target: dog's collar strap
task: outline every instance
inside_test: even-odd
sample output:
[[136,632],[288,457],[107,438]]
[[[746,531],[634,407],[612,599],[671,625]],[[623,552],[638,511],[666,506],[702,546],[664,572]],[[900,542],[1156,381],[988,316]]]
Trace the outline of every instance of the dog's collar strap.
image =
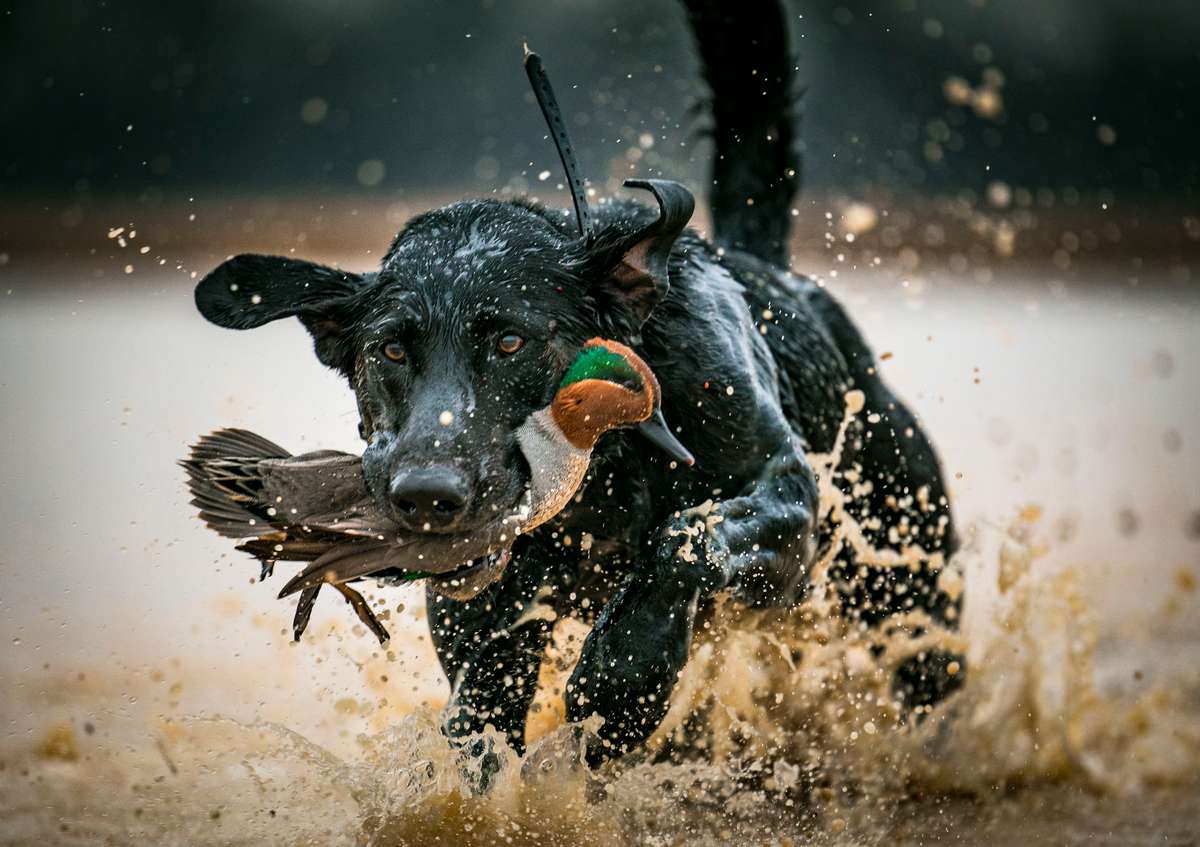
[[580,234],[586,244],[592,240],[592,218],[587,202],[585,187],[562,114],[540,57],[526,47],[524,63],[526,72],[560,157],[571,193]]

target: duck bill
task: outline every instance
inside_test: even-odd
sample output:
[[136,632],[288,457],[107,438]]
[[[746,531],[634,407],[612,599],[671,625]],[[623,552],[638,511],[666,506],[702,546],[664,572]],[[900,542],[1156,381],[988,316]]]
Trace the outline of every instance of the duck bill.
[[695,461],[693,456],[687,449],[670,431],[660,409],[655,409],[651,417],[637,427],[638,431],[652,443],[664,451],[677,461],[689,466],[694,465]]

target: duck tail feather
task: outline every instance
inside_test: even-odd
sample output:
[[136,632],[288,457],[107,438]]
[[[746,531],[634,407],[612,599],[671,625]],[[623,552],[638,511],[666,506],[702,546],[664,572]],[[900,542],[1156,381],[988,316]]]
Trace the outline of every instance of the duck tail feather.
[[275,443],[247,430],[229,428],[216,431],[201,438],[191,446],[187,457],[179,462],[187,474],[187,484],[200,517],[206,525],[223,536],[235,539],[255,538],[271,533],[273,522],[260,496],[262,485],[258,464],[261,460],[290,457],[290,453]]
[[238,428],[223,428],[201,437],[195,444],[191,445],[188,458],[192,460],[289,458],[291,453],[277,444],[253,432]]

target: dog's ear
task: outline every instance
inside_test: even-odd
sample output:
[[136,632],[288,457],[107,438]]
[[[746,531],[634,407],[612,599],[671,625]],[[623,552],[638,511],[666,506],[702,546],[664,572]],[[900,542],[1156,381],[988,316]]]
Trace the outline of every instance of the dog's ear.
[[589,263],[594,271],[599,271],[600,283],[608,297],[622,304],[630,313],[636,323],[635,331],[647,320],[653,310],[665,297],[669,289],[668,260],[674,243],[690,219],[694,210],[694,198],[689,190],[677,182],[657,179],[641,180],[625,180],[624,186],[650,191],[658,203],[659,215],[653,223],[636,231],[616,236],[600,236],[592,247]]
[[195,288],[196,307],[207,320],[226,328],[249,329],[286,317],[298,317],[313,337],[317,357],[323,364],[340,370],[349,377],[353,367],[353,354],[348,348],[347,331],[354,317],[355,295],[363,288],[364,278],[360,275],[292,258],[251,254],[242,254],[227,260],[207,275]]

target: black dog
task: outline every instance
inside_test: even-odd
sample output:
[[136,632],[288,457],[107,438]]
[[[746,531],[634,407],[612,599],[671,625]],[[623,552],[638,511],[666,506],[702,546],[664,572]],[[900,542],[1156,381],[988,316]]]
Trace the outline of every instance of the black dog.
[[[691,195],[675,183],[653,182],[658,211],[622,199],[580,214],[584,238],[561,215],[529,202],[466,201],[417,216],[396,237],[378,272],[360,275],[287,258],[241,255],[219,266],[196,288],[197,305],[208,320],[241,330],[294,315],[311,331],[319,361],[347,376],[359,400],[366,480],[375,497],[413,532],[468,532],[521,498],[529,473],[514,437],[515,428],[553,396],[563,369],[584,340],[597,335],[629,343],[648,362],[662,384],[665,415],[698,461],[684,469],[636,435],[611,435],[602,440],[577,503],[516,544],[505,575],[479,595],[461,603],[430,592],[427,611],[435,646],[453,689],[445,730],[458,738],[493,724],[519,749],[550,624],[527,612],[537,602],[549,603],[559,615],[597,616],[566,691],[568,718],[604,717],[599,741],[588,750],[593,762],[640,745],[661,721],[677,676],[687,659],[697,609],[721,591],[751,605],[788,605],[805,595],[809,569],[833,527],[817,525],[818,487],[805,452],[829,452],[846,410],[846,391],[859,389],[866,403],[847,434],[837,485],[856,494],[850,511],[875,546],[923,553],[917,568],[861,568],[847,548],[838,557],[842,611],[871,625],[915,607],[953,625],[959,608],[939,588],[929,559],[952,554],[957,544],[936,456],[914,418],[879,379],[869,350],[844,311],[821,286],[785,271],[785,244],[799,161],[794,149],[792,78],[782,13],[773,2],[738,4],[739,14],[722,11],[720,0],[692,0],[688,12],[711,86],[715,145],[713,213],[719,248],[682,228],[691,212]],[[911,707],[934,702],[963,678],[945,670],[957,657],[925,653],[900,668],[896,695]],[[722,520],[698,535],[685,510],[712,499]],[[568,176],[579,193],[567,147]]]

